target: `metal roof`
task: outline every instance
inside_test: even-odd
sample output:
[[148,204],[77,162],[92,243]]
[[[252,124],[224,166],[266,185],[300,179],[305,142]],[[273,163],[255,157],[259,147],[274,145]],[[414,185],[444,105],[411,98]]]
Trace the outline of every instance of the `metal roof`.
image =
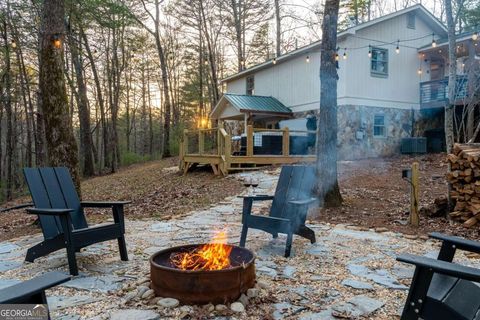
[[230,104],[240,111],[245,112],[250,111],[254,113],[292,113],[291,109],[288,108],[275,98],[268,96],[245,95],[229,94],[225,93],[223,97],[228,100]]

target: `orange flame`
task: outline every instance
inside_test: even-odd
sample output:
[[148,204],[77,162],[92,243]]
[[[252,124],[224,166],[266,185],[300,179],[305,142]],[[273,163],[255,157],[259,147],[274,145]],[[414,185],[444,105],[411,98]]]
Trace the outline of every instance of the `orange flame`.
[[189,252],[178,252],[171,255],[170,259],[174,266],[183,270],[220,270],[228,268],[231,266],[229,257],[232,250],[232,247],[226,244],[227,240],[226,232],[222,231],[217,233],[213,238],[212,242],[196,248]]

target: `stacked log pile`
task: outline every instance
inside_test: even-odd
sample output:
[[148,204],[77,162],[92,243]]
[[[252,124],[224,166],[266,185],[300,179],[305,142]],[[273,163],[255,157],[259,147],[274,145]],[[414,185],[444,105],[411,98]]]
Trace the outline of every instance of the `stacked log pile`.
[[450,197],[455,204],[454,210],[449,214],[453,219],[461,221],[467,227],[471,227],[480,222],[480,144],[454,144],[453,153],[446,156],[451,166],[451,170],[447,175],[448,181],[451,185]]

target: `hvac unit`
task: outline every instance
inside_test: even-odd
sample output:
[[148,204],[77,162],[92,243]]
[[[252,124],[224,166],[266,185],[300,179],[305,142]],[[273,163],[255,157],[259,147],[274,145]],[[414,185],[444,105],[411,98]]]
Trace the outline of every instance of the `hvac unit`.
[[403,138],[401,142],[401,153],[404,154],[422,153],[426,153],[427,151],[427,139],[424,137],[413,137],[409,138]]

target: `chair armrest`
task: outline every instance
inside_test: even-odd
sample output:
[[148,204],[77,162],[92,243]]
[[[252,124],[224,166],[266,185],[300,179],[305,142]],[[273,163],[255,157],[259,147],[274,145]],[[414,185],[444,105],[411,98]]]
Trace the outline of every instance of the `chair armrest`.
[[28,204],[23,204],[12,207],[6,208],[0,208],[0,213],[3,212],[7,212],[13,210],[20,209],[28,207],[31,207],[35,205],[32,203],[26,203]]
[[0,304],[9,303],[24,303],[30,297],[52,287],[70,280],[71,278],[70,276],[59,272],[49,272],[40,276],[0,290]]
[[429,234],[430,237],[436,239],[453,244],[458,249],[462,250],[476,253],[480,253],[480,242],[469,240],[462,238],[454,236],[450,236],[436,232],[434,232]]
[[116,206],[125,205],[131,203],[131,201],[82,201],[81,204],[82,207],[86,208],[90,207],[91,208],[106,208]]
[[61,209],[41,208],[32,208],[30,209],[26,209],[27,213],[31,214],[42,215],[59,216],[66,215],[74,211],[73,209]]
[[241,198],[254,201],[260,201],[273,200],[274,198],[274,196],[268,195],[256,195],[250,196],[246,195],[248,196],[238,196],[238,198]]
[[310,199],[296,200],[288,201],[288,203],[296,205],[307,205],[312,203],[316,201],[318,199],[314,198],[308,198]]
[[403,262],[415,265],[415,266],[420,267],[431,269],[435,273],[437,273],[452,276],[459,278],[476,282],[480,282],[480,270],[475,268],[469,267],[454,263],[429,258],[410,254],[404,254],[397,257],[397,260]]

